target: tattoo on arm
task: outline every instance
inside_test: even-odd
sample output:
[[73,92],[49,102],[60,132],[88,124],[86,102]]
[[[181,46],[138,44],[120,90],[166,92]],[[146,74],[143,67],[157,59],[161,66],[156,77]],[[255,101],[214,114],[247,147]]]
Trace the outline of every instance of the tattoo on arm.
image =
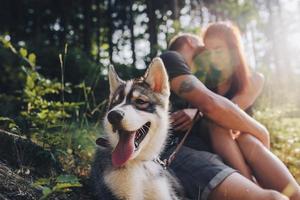
[[194,79],[190,79],[186,80],[183,80],[179,87],[178,93],[179,95],[185,93],[192,91],[195,87],[195,84]]

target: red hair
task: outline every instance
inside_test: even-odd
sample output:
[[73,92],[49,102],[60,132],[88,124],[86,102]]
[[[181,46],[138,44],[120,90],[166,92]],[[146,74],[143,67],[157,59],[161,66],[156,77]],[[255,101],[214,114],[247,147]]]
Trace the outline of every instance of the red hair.
[[223,22],[218,22],[209,25],[205,31],[203,37],[204,41],[209,37],[216,37],[224,41],[230,51],[232,61],[234,70],[232,76],[232,80],[230,88],[231,92],[233,90],[235,95],[240,92],[249,84],[250,70],[246,62],[244,51],[241,41],[241,35],[239,29],[231,23]]

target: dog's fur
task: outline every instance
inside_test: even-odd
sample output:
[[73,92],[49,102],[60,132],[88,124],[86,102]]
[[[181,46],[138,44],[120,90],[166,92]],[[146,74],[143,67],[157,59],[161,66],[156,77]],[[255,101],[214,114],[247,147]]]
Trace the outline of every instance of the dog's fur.
[[107,200],[111,199],[134,200],[171,200],[180,199],[178,191],[180,187],[175,177],[171,176],[168,171],[155,161],[163,149],[166,140],[169,127],[169,121],[168,110],[170,90],[169,91],[168,77],[163,64],[160,58],[154,58],[143,78],[132,80],[124,81],[119,78],[111,66],[109,72],[110,94],[108,111],[104,119],[104,126],[110,146],[109,148],[98,148],[92,168],[91,176],[93,187],[93,192],[97,200],[103,199]]
[[91,173],[92,186],[94,195],[97,200],[121,199],[132,200],[170,200],[181,199],[181,190],[176,178],[155,161],[163,149],[167,137],[169,126],[169,119],[168,110],[170,90],[168,81],[168,77],[163,64],[160,58],[154,58],[143,78],[132,80],[124,81],[119,78],[112,67],[109,71],[110,94],[109,101],[110,101],[107,113],[104,119],[104,127],[109,144],[109,148],[104,148],[98,147]]

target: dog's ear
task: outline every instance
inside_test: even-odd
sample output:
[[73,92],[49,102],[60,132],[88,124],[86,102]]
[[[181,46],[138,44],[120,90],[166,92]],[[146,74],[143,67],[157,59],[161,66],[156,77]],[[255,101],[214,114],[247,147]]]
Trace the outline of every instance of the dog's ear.
[[114,67],[111,64],[109,67],[108,77],[109,79],[110,90],[110,94],[111,96],[114,92],[120,85],[125,83],[122,79],[121,80],[115,71]]
[[170,92],[167,72],[166,71],[162,60],[158,57],[157,57],[153,59],[149,66],[147,71],[145,75],[145,81],[149,84],[153,91],[164,94],[169,95]]

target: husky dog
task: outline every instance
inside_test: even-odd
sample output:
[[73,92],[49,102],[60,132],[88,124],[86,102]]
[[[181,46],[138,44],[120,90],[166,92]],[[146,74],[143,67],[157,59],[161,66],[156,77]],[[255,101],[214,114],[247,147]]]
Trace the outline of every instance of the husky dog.
[[109,143],[109,148],[103,148],[99,147],[96,153],[94,163],[92,167],[91,176],[93,191],[97,200],[108,200],[112,199],[133,200],[171,200],[180,199],[177,189],[180,187],[176,179],[155,160],[159,155],[163,149],[166,140],[169,127],[168,105],[170,92],[169,88],[168,77],[161,58],[154,58],[149,67],[144,77],[134,80],[124,81],[119,78],[112,67],[110,67],[109,74],[110,94],[108,111],[104,119],[104,127]]

